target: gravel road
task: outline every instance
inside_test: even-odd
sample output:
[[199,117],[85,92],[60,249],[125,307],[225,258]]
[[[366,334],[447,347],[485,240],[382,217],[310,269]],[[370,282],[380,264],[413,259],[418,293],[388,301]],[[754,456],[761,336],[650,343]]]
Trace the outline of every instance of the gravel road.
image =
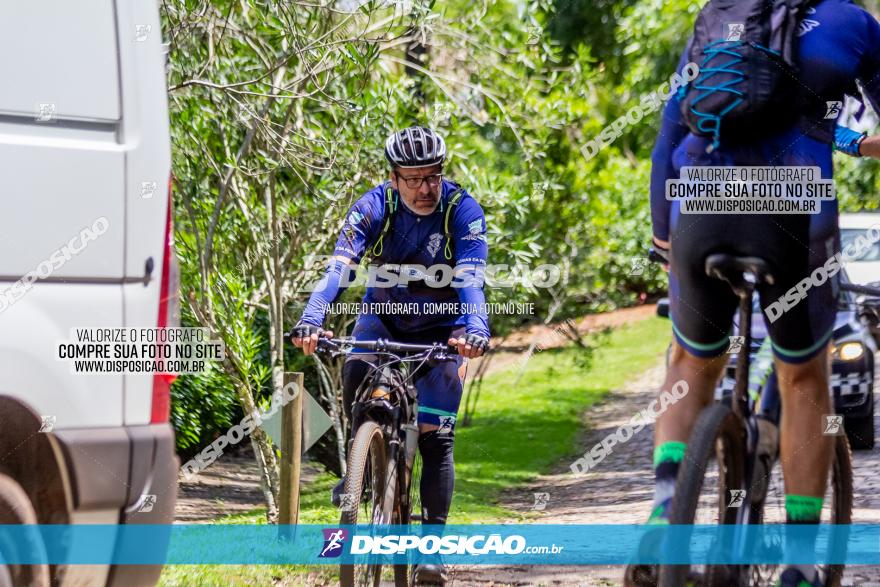
[[[569,471],[567,461],[559,463],[552,474],[542,476],[529,485],[510,492],[504,498],[505,505],[521,512],[533,511],[535,502],[534,493],[545,492],[550,495],[544,511],[537,512],[539,517],[529,522],[549,524],[640,524],[648,518],[652,498],[653,482],[651,458],[653,429],[647,427],[625,444],[616,446],[610,455],[586,475],[576,476]],[[622,584],[623,567],[599,566],[474,566],[459,566],[453,570],[452,585],[556,585],[613,586]],[[662,382],[665,368],[659,365],[640,375],[623,389],[613,392],[603,404],[593,409],[585,417],[590,430],[582,439],[582,449],[586,451],[649,403]],[[854,451],[854,523],[880,523],[880,451]],[[880,587],[880,565],[847,568],[844,584],[868,587]]]

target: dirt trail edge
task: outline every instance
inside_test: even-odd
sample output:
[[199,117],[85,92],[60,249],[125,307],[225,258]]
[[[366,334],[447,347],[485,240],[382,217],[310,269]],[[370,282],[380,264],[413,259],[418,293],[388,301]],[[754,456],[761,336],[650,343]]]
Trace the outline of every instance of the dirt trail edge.
[[[502,498],[502,505],[521,512],[535,512],[538,517],[530,519],[529,524],[640,524],[648,518],[652,498],[653,480],[651,457],[653,437],[653,425],[633,436],[628,443],[616,445],[611,453],[591,471],[583,475],[573,475],[569,469],[570,459],[558,463],[549,474],[541,476],[528,485],[507,492]],[[473,565],[453,567],[450,585],[558,585],[613,586],[622,584],[623,567],[546,565],[494,566]],[[588,432],[582,436],[579,455],[588,450],[646,406],[655,397],[664,377],[664,366],[660,364],[641,374],[621,389],[612,392],[605,401],[588,412],[584,418]],[[854,523],[880,523],[880,454],[876,451],[854,451]],[[880,586],[880,566],[862,566],[847,568],[844,585]],[[535,493],[549,493],[549,498],[543,510],[535,511]],[[519,519],[510,523],[522,523]]]

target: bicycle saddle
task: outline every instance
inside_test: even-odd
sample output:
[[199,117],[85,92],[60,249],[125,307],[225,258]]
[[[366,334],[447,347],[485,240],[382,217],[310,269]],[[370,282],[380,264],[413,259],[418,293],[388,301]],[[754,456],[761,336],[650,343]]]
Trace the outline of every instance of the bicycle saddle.
[[756,284],[766,283],[771,285],[775,282],[768,263],[759,257],[747,256],[739,256],[721,253],[717,253],[707,256],[705,263],[705,272],[711,277],[721,279],[735,285],[741,283],[744,279],[744,274],[751,274],[754,278]]

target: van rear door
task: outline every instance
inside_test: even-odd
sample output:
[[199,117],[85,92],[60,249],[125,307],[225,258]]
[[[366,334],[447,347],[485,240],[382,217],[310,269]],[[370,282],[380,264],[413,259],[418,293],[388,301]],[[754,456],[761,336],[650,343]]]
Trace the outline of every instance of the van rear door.
[[[31,23],[27,26],[5,26],[0,37],[0,79],[0,184],[7,211],[0,216],[0,291],[6,290],[28,273],[37,270],[40,280],[19,297],[8,292],[0,304],[0,391],[22,397],[40,413],[57,417],[56,428],[122,425],[123,375],[72,375],[69,362],[55,359],[58,342],[69,339],[72,328],[122,327],[125,244],[125,154],[119,139],[122,115],[116,13],[113,0],[32,0],[0,3],[0,23]],[[84,244],[83,231],[98,226],[100,234]]]

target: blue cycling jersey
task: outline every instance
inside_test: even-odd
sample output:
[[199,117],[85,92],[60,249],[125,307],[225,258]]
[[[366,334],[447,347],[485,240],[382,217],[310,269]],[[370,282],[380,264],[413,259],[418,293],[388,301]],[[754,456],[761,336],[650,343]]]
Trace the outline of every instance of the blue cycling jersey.
[[[800,25],[796,61],[802,90],[820,98],[830,105],[844,100],[844,94],[856,94],[854,82],[858,81],[875,111],[880,112],[880,26],[869,13],[847,0],[823,0],[808,10]],[[660,132],[652,155],[651,204],[654,237],[668,241],[671,225],[677,221],[679,204],[667,201],[665,197],[666,179],[677,178],[681,166],[784,165],[819,166],[825,179],[833,175],[831,143],[808,136],[800,125],[770,137],[762,137],[760,142],[740,145],[723,145],[711,153],[705,151],[713,139],[691,135],[682,120],[677,96],[671,99],[664,110]],[[820,213],[811,218],[811,234],[820,239],[833,235],[837,225],[837,201],[824,201]],[[686,49],[678,70],[684,67],[688,53]]]
[[[416,277],[393,287],[384,286],[387,281],[377,274],[374,285],[368,285],[363,302],[373,308],[406,308],[403,312],[377,313],[385,323],[398,331],[410,333],[441,327],[465,326],[467,333],[490,337],[482,279],[488,255],[485,216],[478,202],[464,190],[449,218],[452,242],[447,242],[444,223],[451,196],[459,186],[443,179],[440,203],[434,212],[425,216],[417,215],[407,207],[397,193],[392,194],[397,204],[390,227],[383,236],[382,229],[386,216],[385,184],[377,185],[359,198],[349,211],[335,247],[334,255],[348,258],[356,265],[371,251],[377,253],[371,264],[388,268],[398,265],[427,267],[426,274],[438,280],[432,283]],[[321,289],[313,294],[303,315],[302,321],[319,327],[323,321],[327,302],[338,298],[340,277],[344,269],[332,263]],[[374,247],[381,236],[380,247]]]

